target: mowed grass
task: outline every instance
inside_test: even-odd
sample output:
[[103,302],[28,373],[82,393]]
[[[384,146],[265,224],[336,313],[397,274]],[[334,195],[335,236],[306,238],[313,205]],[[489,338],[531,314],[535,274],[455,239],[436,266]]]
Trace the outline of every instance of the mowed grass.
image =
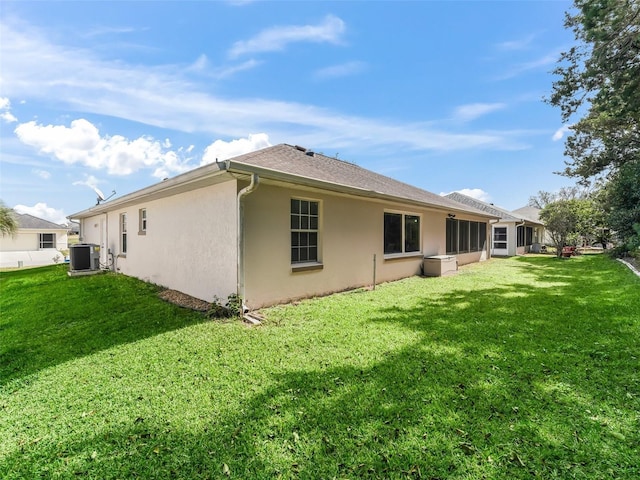
[[458,276],[443,278],[411,278],[378,286],[375,291],[361,290],[264,310],[267,321],[259,327],[213,321],[157,300],[155,287],[115,274],[69,279],[61,267],[1,273],[0,366],[0,478],[423,478],[427,479],[530,478],[640,478],[640,279],[619,263],[602,256],[584,256],[563,260],[539,256],[495,260],[462,268]]

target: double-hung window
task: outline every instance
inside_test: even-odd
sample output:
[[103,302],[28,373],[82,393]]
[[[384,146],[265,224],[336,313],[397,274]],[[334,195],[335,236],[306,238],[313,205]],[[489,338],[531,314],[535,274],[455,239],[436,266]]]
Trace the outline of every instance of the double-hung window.
[[319,202],[317,201],[298,199],[291,199],[290,227],[291,229],[291,262],[295,263],[318,262],[319,210]]
[[39,233],[39,248],[41,249],[56,248],[56,233]]
[[139,216],[139,229],[138,234],[141,235],[146,235],[147,225],[147,212],[145,208],[143,208],[138,210]]
[[420,237],[421,233],[420,222],[420,216],[408,214],[384,212],[384,254],[398,254],[415,252],[419,252],[421,244]]
[[124,256],[127,252],[127,214],[123,212],[120,216],[120,251]]

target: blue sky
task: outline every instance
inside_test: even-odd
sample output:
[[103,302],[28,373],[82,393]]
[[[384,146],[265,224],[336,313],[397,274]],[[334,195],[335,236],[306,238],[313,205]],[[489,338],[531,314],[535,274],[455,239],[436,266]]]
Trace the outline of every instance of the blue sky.
[[182,1],[49,2],[4,0],[0,14],[0,197],[8,206],[55,221],[95,204],[94,186],[107,194],[123,195],[201,165],[269,145],[284,143],[301,145],[437,193],[462,191],[508,209],[518,209],[540,190],[553,191],[575,182],[552,172],[564,169],[563,129],[559,112],[541,101],[551,91],[552,71],[561,51],[573,45],[573,35],[563,27],[564,13],[572,7],[568,1],[350,1],[346,2]]

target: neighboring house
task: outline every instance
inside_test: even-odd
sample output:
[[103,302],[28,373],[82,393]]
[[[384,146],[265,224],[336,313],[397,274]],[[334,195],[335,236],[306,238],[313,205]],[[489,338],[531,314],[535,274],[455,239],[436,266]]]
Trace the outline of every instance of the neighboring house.
[[79,235],[79,224],[76,222],[69,222],[68,229],[68,234],[71,235]]
[[[540,213],[542,210],[536,207],[530,206],[528,205],[514,210],[511,212],[517,216],[522,216],[529,219],[539,222],[543,225],[545,224],[540,220]],[[553,245],[553,241],[550,236],[547,230],[543,226],[543,231],[539,238],[541,245]]]
[[[215,297],[222,299],[236,292],[243,298],[246,310],[373,284],[419,274],[424,257],[446,254],[448,244],[463,245],[456,254],[459,265],[488,259],[487,226],[493,215],[364,169],[354,164],[312,152],[300,147],[281,144],[201,167],[135,192],[69,216],[80,223],[81,242],[99,244],[102,266],[210,301]],[[450,217],[463,226],[458,230],[446,229]]]
[[492,215],[500,219],[491,223],[491,256],[512,256],[525,254],[539,249],[544,240],[544,226],[538,217],[530,218],[526,215],[512,212],[454,191],[446,197]]
[[14,235],[8,235],[0,236],[0,267],[7,267],[30,266],[47,265],[64,261],[65,256],[62,251],[67,249],[67,227],[53,223],[31,215],[14,213],[19,228]]

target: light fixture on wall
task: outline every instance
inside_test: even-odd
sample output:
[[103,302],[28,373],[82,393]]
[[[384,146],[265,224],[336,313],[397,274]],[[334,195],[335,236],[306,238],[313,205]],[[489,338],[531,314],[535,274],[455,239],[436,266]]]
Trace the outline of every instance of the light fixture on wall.
[[449,213],[448,216],[450,218],[454,218],[457,216],[454,214]]

